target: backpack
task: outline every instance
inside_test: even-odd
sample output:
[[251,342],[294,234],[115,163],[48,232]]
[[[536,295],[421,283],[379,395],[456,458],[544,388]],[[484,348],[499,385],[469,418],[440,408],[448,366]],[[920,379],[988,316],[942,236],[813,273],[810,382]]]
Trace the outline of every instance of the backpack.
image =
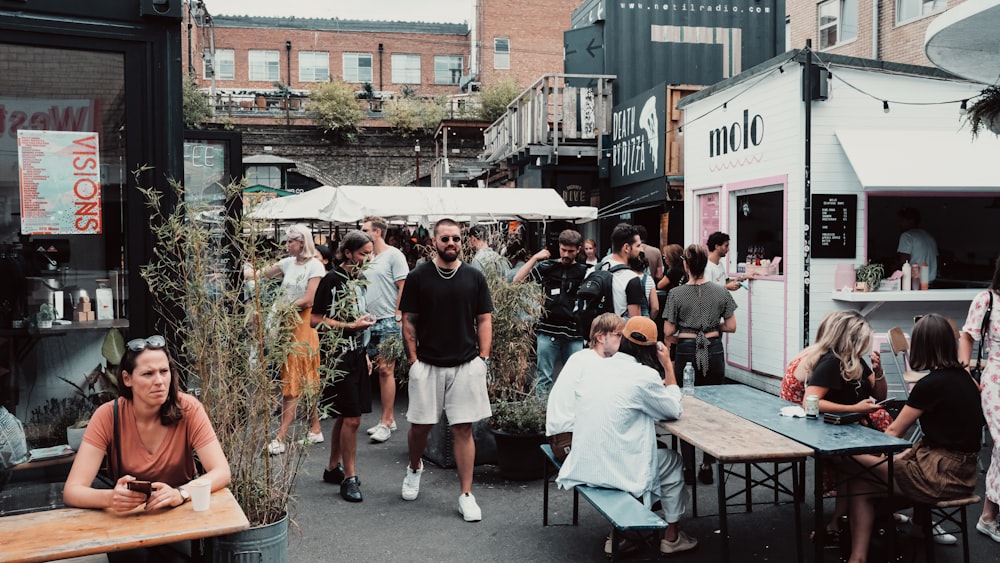
[[583,339],[589,339],[591,325],[594,319],[599,315],[606,312],[614,312],[613,295],[613,273],[630,268],[625,264],[620,264],[610,267],[610,262],[604,262],[596,267],[582,282],[577,291],[575,315],[578,332]]

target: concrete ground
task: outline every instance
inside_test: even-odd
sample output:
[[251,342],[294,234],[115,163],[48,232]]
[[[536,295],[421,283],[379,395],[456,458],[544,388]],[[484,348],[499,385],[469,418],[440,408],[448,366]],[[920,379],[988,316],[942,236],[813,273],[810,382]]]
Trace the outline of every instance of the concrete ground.
[[[400,489],[407,457],[405,410],[405,394],[401,394],[395,413],[399,429],[385,444],[371,444],[366,435],[359,436],[358,469],[365,501],[356,505],[340,499],[338,486],[323,483],[321,477],[329,454],[325,443],[312,446],[296,485],[296,498],[292,510],[294,523],[289,532],[289,560],[296,563],[338,561],[474,561],[481,562],[534,561],[607,561],[602,549],[610,525],[583,499],[580,503],[580,526],[542,526],[542,480],[520,482],[504,480],[495,466],[476,466],[473,491],[483,511],[483,522],[465,523],[457,510],[458,484],[456,470],[439,468],[426,461],[419,499],[409,502],[400,499]],[[729,511],[732,561],[795,561],[793,506],[761,504],[748,513],[734,506]],[[701,542],[697,551],[669,558],[678,561],[721,561],[715,486],[698,485],[699,518],[690,518],[690,508],[680,527]],[[974,529],[980,506],[969,508],[971,561],[995,560],[1000,546]],[[552,489],[550,523],[569,523],[571,516],[571,493]],[[962,560],[960,546],[936,546],[937,561],[957,562]],[[913,549],[921,550],[916,560],[923,559],[922,543],[904,533],[902,541],[906,561],[913,560]],[[802,508],[803,530],[812,530],[812,496]],[[363,417],[362,430],[377,422],[379,409],[377,404],[373,413]],[[827,548],[826,561],[838,561],[836,550]],[[805,539],[806,560],[812,560],[811,544]],[[322,424],[328,438],[332,419]],[[909,524],[899,529],[919,535]],[[756,500],[767,501],[767,493],[759,493]],[[983,496],[982,474],[977,494]],[[813,473],[811,462],[806,475]],[[828,501],[827,514],[833,503]]]

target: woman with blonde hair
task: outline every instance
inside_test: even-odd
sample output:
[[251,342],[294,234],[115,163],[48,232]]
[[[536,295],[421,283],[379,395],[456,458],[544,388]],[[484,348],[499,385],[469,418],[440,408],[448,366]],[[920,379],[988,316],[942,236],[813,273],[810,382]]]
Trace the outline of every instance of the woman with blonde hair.
[[832,348],[835,341],[845,330],[844,326],[851,317],[853,312],[848,310],[837,310],[829,313],[823,318],[817,330],[815,342],[801,351],[796,357],[791,360],[786,368],[779,395],[783,399],[797,403],[803,403],[805,394],[806,384],[812,371],[820,357]]
[[[305,224],[294,224],[285,231],[285,244],[289,256],[260,272],[259,276],[267,278],[281,277],[281,300],[297,307],[299,317],[291,328],[292,332],[293,347],[281,369],[282,393],[282,414],[280,427],[277,436],[268,444],[268,451],[273,455],[285,453],[284,439],[295,417],[299,400],[303,393],[307,391],[314,396],[319,392],[319,341],[317,333],[310,325],[310,315],[317,287],[327,271],[319,260],[310,229]],[[310,444],[324,442],[320,426],[317,406],[315,400],[310,407],[309,421],[311,426],[306,438]],[[249,279],[256,277],[254,271],[244,270],[244,276]]]

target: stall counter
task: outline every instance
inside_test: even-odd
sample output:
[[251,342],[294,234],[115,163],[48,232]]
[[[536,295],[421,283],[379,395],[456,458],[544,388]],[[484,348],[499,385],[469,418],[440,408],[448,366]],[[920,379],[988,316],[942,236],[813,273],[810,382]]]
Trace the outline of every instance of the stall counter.
[[831,298],[836,301],[856,303],[866,303],[860,312],[863,316],[868,317],[882,306],[885,302],[907,302],[914,303],[937,302],[966,302],[971,303],[975,296],[982,292],[983,288],[964,289],[936,289],[916,291],[886,291],[864,292],[834,291]]

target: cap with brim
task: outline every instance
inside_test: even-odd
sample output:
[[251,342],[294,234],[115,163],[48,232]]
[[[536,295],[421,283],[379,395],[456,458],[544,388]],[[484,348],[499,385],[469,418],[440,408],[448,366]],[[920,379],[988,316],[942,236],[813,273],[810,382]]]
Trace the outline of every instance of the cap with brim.
[[623,335],[626,339],[634,344],[641,346],[654,346],[657,342],[657,331],[655,323],[647,317],[640,316],[630,318],[626,323],[623,329]]

